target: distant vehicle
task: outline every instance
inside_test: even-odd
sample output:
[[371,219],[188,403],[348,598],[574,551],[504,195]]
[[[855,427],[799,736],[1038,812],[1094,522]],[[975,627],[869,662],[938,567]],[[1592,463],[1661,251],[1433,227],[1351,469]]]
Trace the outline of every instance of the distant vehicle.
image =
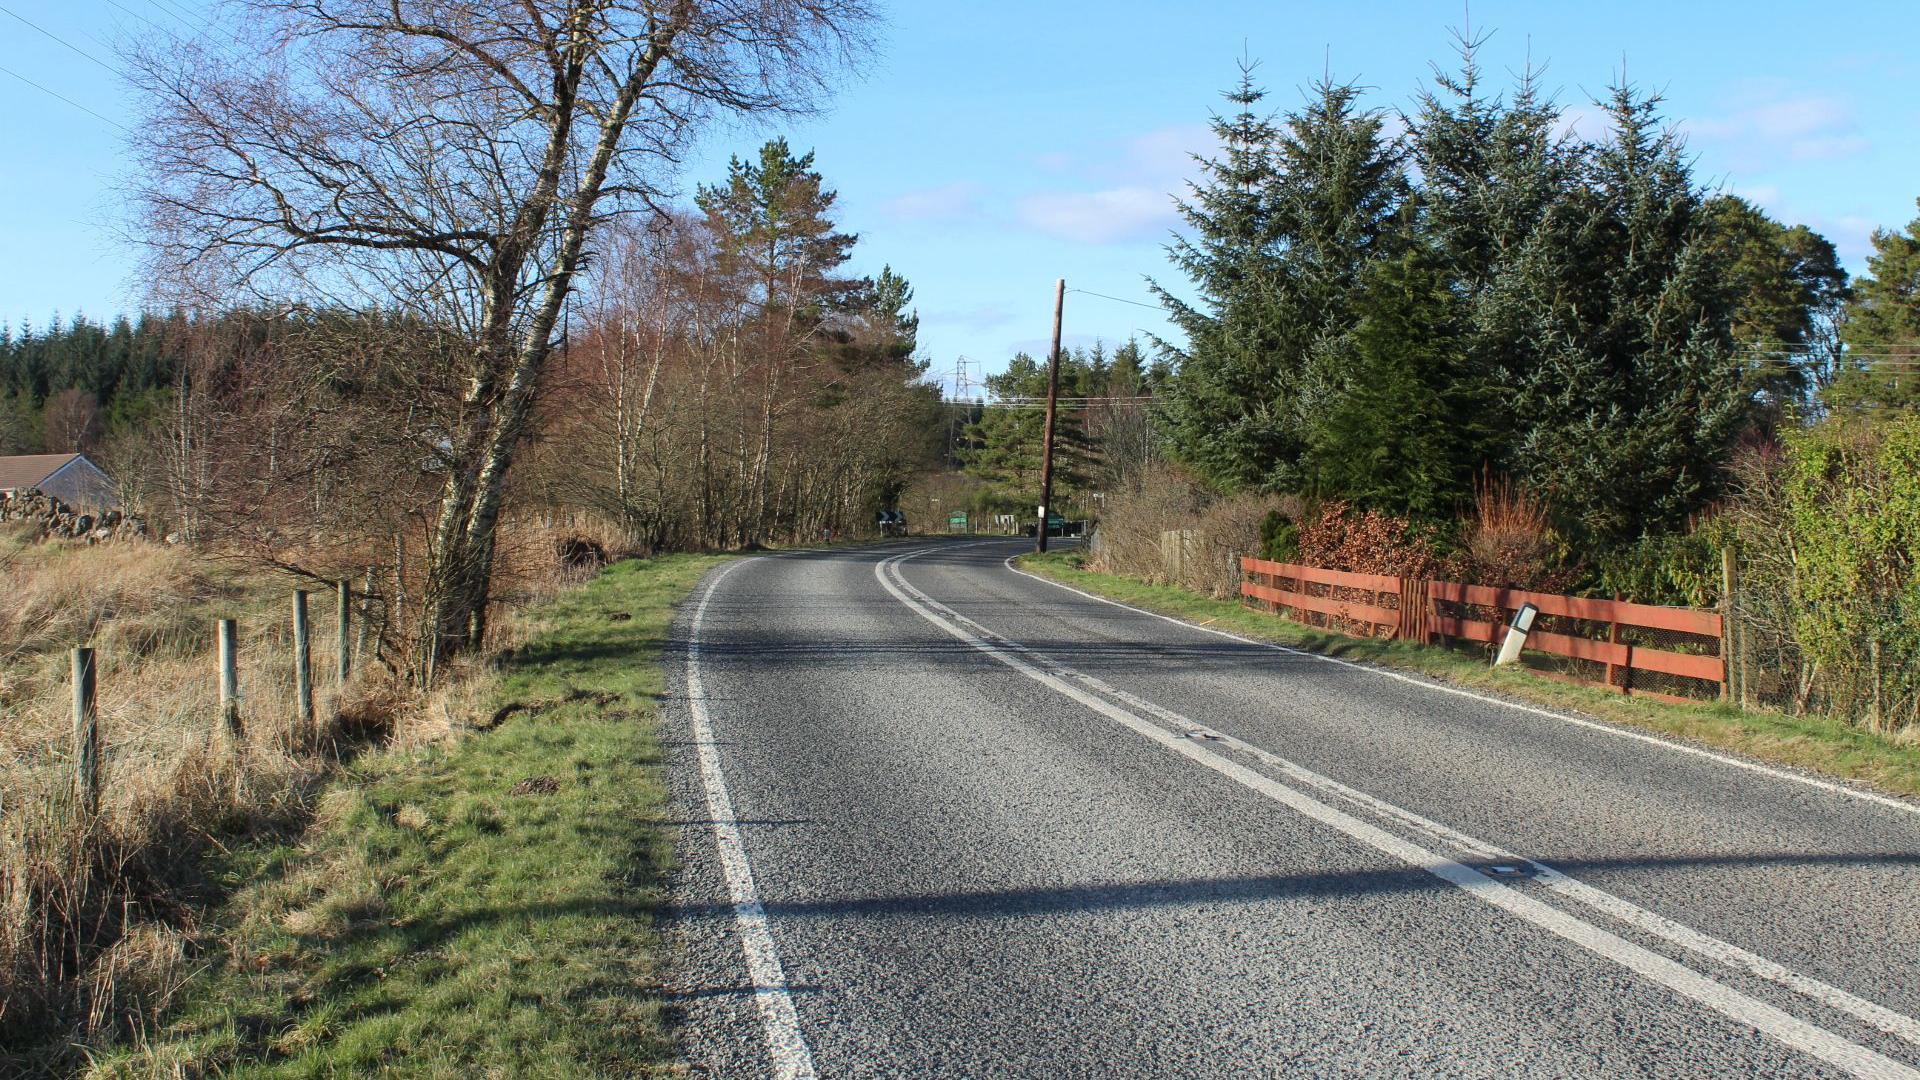
[[896,509],[881,510],[878,516],[878,525],[881,535],[891,537],[907,535],[908,523],[904,513]]

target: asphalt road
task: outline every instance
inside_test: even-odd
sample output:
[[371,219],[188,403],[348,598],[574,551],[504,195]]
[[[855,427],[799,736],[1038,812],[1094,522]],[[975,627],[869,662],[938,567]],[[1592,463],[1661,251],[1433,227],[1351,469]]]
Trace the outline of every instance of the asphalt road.
[[667,732],[681,866],[666,931],[676,962],[668,996],[694,1073],[723,1077],[1779,1076],[1920,1076],[1920,808],[1413,679],[1240,641],[1104,602],[1012,571],[1003,562],[1023,544],[916,544],[754,558],[715,570],[680,613]]

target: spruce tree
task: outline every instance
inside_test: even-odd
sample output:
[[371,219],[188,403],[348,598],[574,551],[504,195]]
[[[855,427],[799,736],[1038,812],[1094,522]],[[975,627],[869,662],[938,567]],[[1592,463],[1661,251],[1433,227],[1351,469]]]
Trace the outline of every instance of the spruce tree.
[[[986,378],[987,388],[1003,405],[983,409],[966,431],[967,446],[962,452],[965,472],[1001,487],[1011,505],[1030,505],[1038,500],[1044,431],[1044,411],[1038,405],[1047,395],[1048,372],[1046,363],[1022,351],[1013,357],[1005,371]],[[1061,407],[1056,414],[1054,458],[1054,495],[1061,505],[1085,486],[1098,467],[1098,451],[1087,434],[1083,407]],[[1060,396],[1081,397],[1090,394],[1092,361],[1087,351],[1068,349],[1061,354]],[[1025,404],[1013,405],[1008,399],[1017,399]]]
[[1355,301],[1361,317],[1345,345],[1349,381],[1345,391],[1317,417],[1304,471],[1309,492],[1416,519],[1449,519],[1472,494],[1473,478],[1484,454],[1486,402],[1465,350],[1464,305],[1440,259],[1427,249],[1413,248],[1398,258],[1375,263],[1365,275]]
[[1535,357],[1513,379],[1514,464],[1586,540],[1607,547],[1683,526],[1687,516],[1717,494],[1726,453],[1744,411],[1740,375],[1731,332],[1732,290],[1706,236],[1702,194],[1693,183],[1680,139],[1658,119],[1658,100],[1622,84],[1603,104],[1611,122],[1610,136],[1583,154],[1580,183],[1555,205],[1515,268],[1525,317],[1533,323]]
[[[1403,147],[1385,134],[1386,113],[1361,107],[1359,87],[1324,79],[1312,87],[1307,107],[1289,117],[1281,136],[1274,199],[1290,289],[1277,315],[1301,329],[1301,377],[1290,420],[1304,443],[1318,419],[1319,412],[1340,398],[1351,382],[1343,339],[1359,319],[1356,302],[1362,277],[1373,260],[1394,257],[1410,239],[1411,210]],[[1272,485],[1292,487],[1300,484],[1298,461],[1279,462],[1268,474]]]
[[1422,181],[1417,194],[1422,238],[1443,262],[1464,302],[1464,346],[1474,368],[1491,385],[1511,385],[1534,364],[1538,326],[1525,297],[1526,264],[1538,265],[1562,239],[1555,234],[1554,212],[1576,181],[1581,153],[1558,132],[1563,110],[1540,93],[1536,71],[1523,72],[1509,99],[1486,95],[1477,58],[1479,40],[1459,37],[1460,71],[1435,73],[1436,89],[1421,93],[1415,114],[1408,118],[1410,151]]
[[1190,283],[1196,300],[1191,304],[1151,282],[1185,343],[1156,342],[1177,371],[1161,417],[1172,453],[1224,487],[1259,485],[1275,463],[1297,457],[1301,444],[1283,420],[1283,404],[1297,380],[1297,357],[1290,326],[1269,314],[1283,288],[1284,269],[1273,249],[1279,240],[1268,197],[1276,176],[1275,144],[1277,133],[1271,114],[1259,110],[1267,92],[1254,83],[1252,64],[1242,63],[1238,85],[1224,95],[1235,111],[1212,116],[1211,128],[1220,145],[1219,155],[1199,162],[1201,178],[1177,207],[1191,234],[1175,238],[1168,250],[1172,263]]
[[1395,224],[1407,192],[1400,147],[1386,135],[1383,114],[1360,106],[1357,86],[1326,81],[1315,85],[1305,106],[1278,125],[1254,109],[1264,96],[1243,64],[1241,82],[1227,96],[1241,111],[1213,121],[1222,156],[1202,163],[1203,179],[1180,209],[1196,238],[1176,240],[1169,252],[1200,298],[1191,306],[1159,289],[1172,320],[1188,337],[1186,349],[1167,349],[1176,369],[1164,412],[1171,451],[1222,487],[1297,488],[1314,411],[1337,395],[1345,382],[1338,342],[1353,324],[1352,292],[1364,267],[1398,242]]

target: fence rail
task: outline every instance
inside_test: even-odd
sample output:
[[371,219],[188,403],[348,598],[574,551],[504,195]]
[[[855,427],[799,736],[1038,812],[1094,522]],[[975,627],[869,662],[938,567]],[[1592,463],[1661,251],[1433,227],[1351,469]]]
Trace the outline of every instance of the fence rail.
[[[1402,589],[1402,579],[1393,576],[1363,574],[1243,557],[1240,566],[1255,579],[1242,585],[1242,594],[1266,602],[1274,610],[1289,608],[1327,615],[1330,623],[1351,622],[1367,624],[1370,632],[1362,636],[1374,637],[1374,628],[1398,629],[1402,617],[1397,605]],[[1393,608],[1384,603],[1390,596],[1396,601]],[[1312,591],[1318,585],[1322,591]]]
[[[1526,638],[1525,651],[1563,661],[1565,670],[1535,669],[1540,674],[1632,694],[1686,702],[1703,697],[1667,691],[1698,689],[1724,699],[1728,683],[1723,615],[1715,612],[1386,575],[1361,574],[1243,557],[1241,594],[1297,621],[1357,637],[1391,637],[1423,643],[1461,641],[1500,645],[1512,613],[1531,603],[1544,619]],[[1663,648],[1651,643],[1691,645],[1702,652]],[[1637,680],[1636,673],[1657,677]]]

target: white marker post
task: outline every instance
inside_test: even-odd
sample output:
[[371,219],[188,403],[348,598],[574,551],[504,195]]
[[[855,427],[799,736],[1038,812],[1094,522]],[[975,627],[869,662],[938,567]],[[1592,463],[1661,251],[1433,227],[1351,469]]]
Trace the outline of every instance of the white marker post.
[[1528,602],[1517,610],[1512,620],[1494,663],[1496,667],[1511,664],[1517,660],[1525,644],[1526,639],[1537,614],[1537,607]]

